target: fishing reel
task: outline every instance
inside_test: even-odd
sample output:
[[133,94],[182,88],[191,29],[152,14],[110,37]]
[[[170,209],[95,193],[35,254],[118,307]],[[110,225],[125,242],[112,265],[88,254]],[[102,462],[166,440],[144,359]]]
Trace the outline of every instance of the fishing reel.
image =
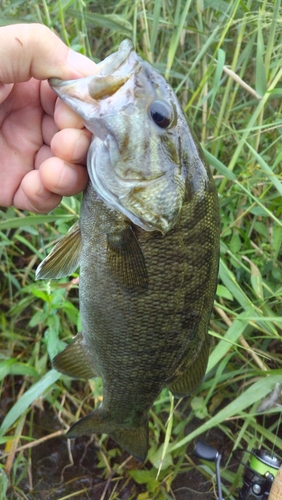
[[[235,456],[236,459],[245,466],[243,478],[244,483],[238,494],[238,500],[282,500],[282,461],[277,457],[264,450],[255,449],[247,452],[251,454],[249,464],[242,462]],[[223,500],[222,493],[220,470],[220,465],[221,455],[215,448],[203,442],[197,441],[194,451],[194,455],[205,460],[211,461],[215,461],[216,465],[216,473],[218,492],[218,500]]]
[[[270,494],[274,480],[281,465],[281,461],[277,457],[270,455],[267,451],[255,449],[250,452],[251,456],[249,464],[245,464],[245,469],[243,478],[244,482],[239,494],[239,500],[267,500],[270,498]],[[282,499],[282,488],[280,498]]]

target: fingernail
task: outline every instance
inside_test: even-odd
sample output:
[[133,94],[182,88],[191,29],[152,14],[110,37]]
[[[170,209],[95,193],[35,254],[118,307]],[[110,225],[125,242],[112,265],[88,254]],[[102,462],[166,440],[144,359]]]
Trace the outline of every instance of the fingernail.
[[98,67],[95,63],[85,56],[71,49],[70,48],[69,53],[67,59],[68,64],[70,65],[72,69],[80,73],[81,75],[86,76],[93,74],[96,74],[98,71]]

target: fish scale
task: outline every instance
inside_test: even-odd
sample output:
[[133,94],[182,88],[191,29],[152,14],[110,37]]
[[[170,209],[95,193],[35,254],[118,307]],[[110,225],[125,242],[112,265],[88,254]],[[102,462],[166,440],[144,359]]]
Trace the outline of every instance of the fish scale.
[[137,55],[130,41],[124,41],[116,55],[102,62],[100,75],[69,82],[50,79],[51,86],[68,105],[84,118],[86,126],[94,135],[88,154],[87,165],[90,181],[83,195],[80,219],[40,265],[37,274],[38,278],[55,278],[71,274],[80,262],[80,306],[82,329],[72,344],[54,358],[53,365],[59,371],[73,377],[89,377],[101,376],[103,384],[103,401],[97,409],[73,425],[66,435],[71,438],[87,433],[107,433],[129,452],[141,460],[145,460],[148,448],[148,412],[161,390],[166,386],[177,396],[189,395],[198,387],[205,373],[209,352],[208,328],[217,280],[220,229],[218,199],[213,179],[196,137],[190,128],[172,89],[161,75]]

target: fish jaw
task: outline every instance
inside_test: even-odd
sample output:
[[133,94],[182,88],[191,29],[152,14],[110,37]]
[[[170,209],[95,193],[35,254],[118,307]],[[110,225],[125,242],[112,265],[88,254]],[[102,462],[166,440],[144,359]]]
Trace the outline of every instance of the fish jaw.
[[80,116],[82,117],[88,129],[93,133],[101,136],[100,121],[99,117],[100,111],[99,99],[110,96],[120,89],[128,79],[128,76],[104,76],[96,75],[75,80],[65,81],[55,78],[50,78],[49,83],[52,88],[63,101]]
[[[159,231],[164,235],[175,226],[180,214],[185,194],[185,178],[186,174],[179,136],[190,133],[189,127],[171,88],[161,74],[140,58],[133,49],[131,42],[125,40],[121,45],[118,52],[100,63],[101,72],[97,75],[68,82],[51,79],[50,84],[57,94],[78,114],[82,117],[86,126],[95,136],[88,154],[87,166],[90,179],[94,188],[108,206],[118,210],[135,224],[147,231]],[[168,113],[169,125],[163,128],[156,124],[152,117],[152,106],[158,109],[163,109]]]
[[[83,118],[86,126],[92,133],[101,138],[104,138],[104,134],[101,135],[101,117],[112,112],[116,107],[109,98],[113,96],[117,91],[121,90],[134,71],[137,71],[140,64],[139,59],[133,48],[131,40],[124,40],[120,45],[117,52],[109,56],[103,61],[98,64],[99,70],[99,74],[74,80],[64,81],[57,78],[50,78],[49,83],[51,87],[64,102],[80,116]],[[122,100],[122,92],[119,92],[118,96],[120,109],[125,105]]]

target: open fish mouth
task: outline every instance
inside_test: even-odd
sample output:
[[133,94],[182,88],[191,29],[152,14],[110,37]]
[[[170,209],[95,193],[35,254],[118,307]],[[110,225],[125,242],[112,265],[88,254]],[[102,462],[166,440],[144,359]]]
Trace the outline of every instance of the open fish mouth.
[[98,74],[97,75],[65,82],[57,78],[51,78],[48,80],[51,87],[59,93],[60,97],[64,95],[67,97],[90,103],[93,103],[93,100],[103,99],[111,96],[117,92],[124,84],[129,79],[130,75],[126,76],[115,76],[111,75],[107,76],[103,76]]
[[[164,77],[137,55],[130,40],[124,40],[117,51],[99,64],[100,74],[66,82],[53,78],[49,80],[51,86],[63,101],[71,107],[84,121],[85,125],[94,135],[88,154],[87,165],[90,180],[95,190],[107,205],[123,214],[134,224],[147,231],[159,231],[164,235],[174,227],[181,211],[185,195],[186,164],[190,163],[196,171],[198,156],[197,150],[189,152],[190,158],[187,157],[187,151],[193,142],[187,122],[176,98]],[[206,176],[206,171],[201,168],[201,177]],[[193,160],[194,152],[197,158]]]

